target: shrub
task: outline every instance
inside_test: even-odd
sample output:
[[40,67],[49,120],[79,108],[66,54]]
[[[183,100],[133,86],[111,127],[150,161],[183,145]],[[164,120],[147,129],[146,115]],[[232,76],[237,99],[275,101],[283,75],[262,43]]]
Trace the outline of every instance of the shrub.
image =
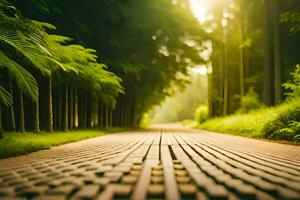
[[241,104],[239,110],[236,112],[241,113],[247,113],[253,110],[256,110],[262,107],[262,104],[259,99],[258,94],[252,89],[254,88],[250,88],[250,89],[246,95],[241,98]]
[[296,142],[300,142],[300,134],[299,134],[294,137],[294,138]]
[[278,111],[277,115],[274,120],[270,121],[264,125],[263,132],[265,138],[271,139],[282,140],[297,141],[299,137],[300,131],[300,99],[295,99],[284,106],[279,110]]
[[208,118],[208,107],[205,105],[201,105],[196,109],[195,114],[195,120],[201,124],[201,123],[205,122]]
[[217,118],[211,119],[196,127],[200,128],[215,131],[224,132],[252,137],[260,137],[277,140],[284,140],[300,142],[300,97],[290,101],[282,104],[276,107],[264,108],[244,114],[237,113],[233,115]]
[[279,112],[275,120],[272,121],[265,125],[264,129],[264,135],[266,138],[282,140],[296,141],[300,141],[300,98],[299,100],[300,94],[300,65],[297,65],[295,71],[291,74],[294,79],[282,85],[289,91],[286,95],[291,101],[286,107]]
[[290,91],[291,92],[286,93],[286,97],[287,96],[291,98],[300,97],[300,65],[297,65],[295,71],[292,73],[291,74],[293,78],[293,80],[288,82],[282,85],[286,88],[284,89],[286,89]]

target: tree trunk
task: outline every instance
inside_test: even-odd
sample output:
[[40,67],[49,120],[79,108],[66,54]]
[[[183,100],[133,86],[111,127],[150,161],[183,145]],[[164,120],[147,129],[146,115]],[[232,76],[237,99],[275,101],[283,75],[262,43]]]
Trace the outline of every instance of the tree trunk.
[[90,128],[88,129],[92,128],[92,117],[93,119],[92,114],[93,116],[92,111],[92,100],[90,95],[88,94],[90,93],[87,93],[86,98],[86,114],[87,128]]
[[77,88],[75,88],[74,91],[74,107],[73,120],[73,124],[74,128],[77,128],[78,126],[78,99]]
[[68,114],[69,116],[68,107],[68,95],[69,97],[68,89],[68,85],[66,82],[65,89],[65,97],[64,102],[65,100],[64,105],[65,103],[64,108],[64,128],[63,126],[64,131],[67,131],[69,127],[68,122]]
[[[220,70],[219,74],[220,78],[219,87],[219,94],[220,98],[222,101],[219,102],[220,115],[222,115],[224,103],[223,101],[224,101],[224,70],[223,57],[221,54],[220,66]],[[221,49],[223,48],[222,46]]]
[[269,14],[268,16],[269,10],[269,1],[265,1],[264,5],[265,7],[266,12],[265,13],[265,20],[264,24],[265,38],[264,36],[265,42],[265,50],[264,73],[264,96],[263,94],[264,104],[267,106],[271,106],[272,104],[272,85],[271,70],[272,72],[271,64],[271,60],[270,41],[269,20]]
[[121,119],[120,118],[121,122],[120,120],[120,126],[124,126],[125,124],[125,102],[124,104],[125,100],[125,98],[123,95],[120,99],[120,105],[119,105],[121,112],[120,113],[121,117],[120,115]]
[[84,92],[83,107],[83,128],[87,128],[87,93],[85,90]]
[[84,128],[84,95],[82,91],[81,90],[78,96],[78,127],[80,128]]
[[40,132],[40,128],[39,115],[39,100],[36,100],[38,101],[34,103],[35,105],[34,115],[35,119],[34,122],[35,120],[34,125],[34,130],[37,134],[38,133]]
[[0,106],[0,139],[1,141],[4,137],[4,131],[2,125],[2,116],[1,107],[1,103]]
[[52,79],[51,75],[48,79],[48,117],[47,130],[48,132],[52,132],[53,130],[53,113],[52,96]]
[[241,47],[239,48],[240,52],[240,63],[239,70],[240,78],[239,76],[240,86],[240,96],[243,97],[244,95],[244,90],[245,92],[244,85],[244,67],[245,69],[244,60],[244,46],[241,44],[243,44],[245,39],[244,26],[244,19],[242,6],[240,5],[239,15],[239,19],[240,37],[240,41]]
[[[10,119],[11,123],[11,129],[12,131],[16,131],[15,117],[14,112],[14,107],[12,104],[9,109],[10,109],[10,115],[11,121]],[[13,84],[11,80],[9,80],[9,88],[10,94],[13,98]]]
[[109,107],[109,118],[110,116],[109,123],[109,127],[112,127],[113,125],[113,109],[111,105]]
[[73,94],[74,96],[74,91],[72,87],[70,85],[70,99],[69,103],[70,101],[69,112],[69,126],[71,131],[73,129],[73,125],[74,109],[74,101],[73,101],[74,99]]
[[25,132],[25,124],[24,109],[24,102],[23,95],[21,90],[19,90],[19,132]]
[[[244,78],[247,78],[249,76],[250,72],[250,54],[249,49],[245,49],[244,54],[245,61],[244,62]],[[246,89],[247,90],[245,87],[244,89],[244,93]]]
[[62,130],[62,91],[61,86],[59,86],[58,93],[59,93],[58,96],[58,115],[57,113],[58,117],[58,129],[61,130]]
[[49,77],[40,77],[39,86],[40,95],[39,96],[39,117],[40,129],[48,132],[52,132],[53,130],[53,114],[52,95],[52,80],[51,76]]
[[105,119],[104,117],[105,124],[105,128],[108,129],[109,127],[109,109],[107,105],[105,105]]
[[208,88],[208,96],[207,94],[208,101],[209,117],[212,117],[213,115],[213,86],[212,75],[212,71],[208,70],[207,76]]
[[48,89],[47,87],[48,91],[48,117],[47,130],[48,132],[52,132],[53,130],[53,113],[52,96],[52,78],[51,75],[48,79]]
[[124,105],[124,109],[125,107],[124,112],[124,123],[125,121],[124,126],[128,126],[129,124],[129,117],[128,119],[129,114],[127,113],[129,113],[129,109],[128,96],[125,97]]
[[[221,94],[216,92],[217,90],[219,93],[220,88],[221,88],[219,83],[221,82],[220,79],[220,57],[218,54],[218,53],[220,49],[220,45],[219,47],[220,42],[212,42],[214,51],[213,50],[211,59],[212,63],[212,68],[210,78],[211,78],[210,82],[211,80],[210,88],[211,86],[211,102],[209,102],[209,106],[211,107],[209,112],[211,112],[211,117],[214,117],[220,115],[220,105],[219,100],[221,96],[218,96]],[[209,81],[209,76],[208,79]]]
[[227,115],[228,114],[228,110],[229,94],[229,82],[228,77],[229,79],[228,74],[228,65],[227,61],[228,57],[227,52],[227,46],[225,42],[224,45],[224,53],[223,51],[224,55],[224,98],[223,111],[223,115]]
[[99,100],[98,105],[98,128],[102,129],[103,127],[103,111],[102,104]]
[[273,10],[272,16],[273,20],[272,21],[273,26],[274,44],[274,103],[277,104],[281,103],[282,97],[282,90],[281,85],[282,85],[281,81],[282,61],[281,44],[280,39],[279,17],[278,10],[279,9],[278,7],[279,5],[278,0],[274,0],[274,2],[272,2],[273,7],[272,12]]

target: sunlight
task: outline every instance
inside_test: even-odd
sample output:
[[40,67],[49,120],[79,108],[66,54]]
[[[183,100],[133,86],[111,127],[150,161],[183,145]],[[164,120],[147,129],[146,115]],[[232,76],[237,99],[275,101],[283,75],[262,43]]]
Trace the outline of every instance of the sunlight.
[[213,17],[209,14],[208,9],[208,5],[209,1],[201,0],[190,0],[190,4],[192,11],[198,20],[200,24],[202,24],[206,22],[206,21],[211,19]]
[[200,0],[190,0],[190,5],[193,12],[197,19],[199,20],[200,24],[204,23],[207,19],[207,8],[203,6],[202,1]]
[[206,66],[202,65],[198,65],[200,66],[196,66],[191,69],[191,70],[193,74],[199,74],[203,76],[207,75],[208,71]]

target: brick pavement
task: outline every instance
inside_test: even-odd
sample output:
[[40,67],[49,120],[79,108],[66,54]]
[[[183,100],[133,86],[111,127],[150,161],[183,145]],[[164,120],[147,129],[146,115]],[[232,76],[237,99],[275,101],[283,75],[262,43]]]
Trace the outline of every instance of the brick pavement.
[[275,199],[300,199],[300,147],[280,144],[202,131],[182,131],[173,129],[168,131],[132,132],[109,135],[61,146],[23,156],[0,160],[0,199],[51,199],[55,200],[66,199],[93,199],[102,200],[117,199],[121,200],[126,199],[138,200],[149,199],[166,199],[170,200],[189,199],[205,200],[210,199],[216,200],[227,199],[231,200],[242,199],[258,199],[262,200]]

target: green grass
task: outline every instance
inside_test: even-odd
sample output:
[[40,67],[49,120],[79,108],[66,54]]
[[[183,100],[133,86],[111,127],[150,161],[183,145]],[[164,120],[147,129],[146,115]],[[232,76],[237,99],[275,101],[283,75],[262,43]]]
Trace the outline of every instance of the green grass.
[[[18,155],[24,154],[44,149],[48,149],[51,147],[72,142],[78,141],[89,138],[100,136],[105,134],[109,132],[116,132],[115,130],[111,130],[107,132],[102,131],[90,130],[85,130],[83,131],[74,131],[64,132],[42,133],[32,133],[28,132],[24,133],[15,133],[11,132],[5,133],[4,139],[0,141],[0,158],[8,157]],[[121,129],[116,130],[121,132]]]
[[284,103],[276,107],[266,108],[261,109],[245,114],[235,114],[223,117],[211,119],[207,121],[202,124],[199,124],[195,127],[197,128],[226,133],[256,138],[264,138],[278,140],[284,140],[295,141],[294,136],[298,133],[293,133],[292,137],[285,135],[285,133],[282,134],[282,130],[284,130],[288,127],[290,130],[289,123],[292,121],[299,121],[299,113],[300,103],[299,99],[286,103]]
[[197,128],[200,128],[215,131],[231,133],[231,134],[244,135],[250,137],[260,137],[265,124],[269,121],[271,121],[273,117],[274,119],[274,114],[273,109],[263,109],[256,112],[252,112],[247,114],[236,114],[224,117],[217,118],[211,119],[200,125],[197,125]]

